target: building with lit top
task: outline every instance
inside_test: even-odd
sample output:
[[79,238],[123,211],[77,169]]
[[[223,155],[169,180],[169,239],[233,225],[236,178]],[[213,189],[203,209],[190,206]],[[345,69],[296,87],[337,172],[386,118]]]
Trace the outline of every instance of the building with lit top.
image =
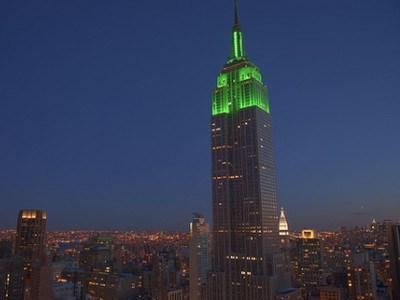
[[243,36],[239,22],[237,6],[235,1],[234,25],[232,31],[232,48],[230,56],[217,78],[217,83],[212,96],[211,141],[212,147],[212,177],[213,223],[212,271],[210,275],[209,292],[209,299],[248,300],[246,299],[274,299],[277,292],[290,286],[289,274],[285,256],[280,250],[275,165],[272,137],[272,126],[268,90],[264,84],[260,70],[248,58],[244,49]]
[[15,254],[23,259],[25,268],[29,277],[29,275],[33,261],[41,258],[45,251],[46,233],[46,227],[47,215],[45,211],[39,210],[21,210],[18,215],[16,239]]
[[47,215],[45,211],[41,210],[21,210],[18,215],[15,248],[15,254],[22,259],[24,268],[24,297],[31,300],[53,300],[53,294],[51,288],[51,268],[49,259],[47,255],[46,246],[46,229]]
[[306,229],[301,231],[300,237],[298,238],[296,247],[297,251],[297,266],[295,275],[297,280],[301,285],[305,293],[306,297],[318,294],[318,290],[319,282],[322,272],[322,253],[321,242],[317,235],[316,231],[311,229]]
[[281,208],[279,220],[279,235],[282,237],[287,236],[289,235],[289,231],[288,224],[285,214],[284,208]]
[[280,212],[279,223],[279,235],[281,243],[282,248],[287,250],[290,245],[289,229],[287,219],[285,213],[284,208],[281,208]]

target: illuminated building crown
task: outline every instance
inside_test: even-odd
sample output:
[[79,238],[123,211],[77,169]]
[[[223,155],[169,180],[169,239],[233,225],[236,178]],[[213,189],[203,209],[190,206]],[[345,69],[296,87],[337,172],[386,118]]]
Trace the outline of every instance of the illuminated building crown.
[[288,225],[284,210],[284,208],[281,208],[280,216],[279,221],[279,234],[282,236],[288,235],[289,234],[288,229]]
[[256,107],[268,113],[270,112],[269,103],[269,97],[267,88],[263,83],[261,72],[254,64],[249,61],[245,53],[243,41],[243,35],[239,21],[237,4],[237,0],[235,0],[235,4],[234,23],[232,28],[231,47],[231,54],[223,69],[219,74],[217,80],[217,86],[213,93],[212,110],[212,115],[227,114],[251,107]]

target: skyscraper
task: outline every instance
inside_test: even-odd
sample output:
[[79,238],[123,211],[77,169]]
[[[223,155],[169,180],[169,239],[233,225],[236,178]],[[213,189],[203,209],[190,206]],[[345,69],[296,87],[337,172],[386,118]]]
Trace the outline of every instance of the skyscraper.
[[305,230],[302,230],[301,235],[297,241],[297,249],[298,253],[297,257],[298,261],[298,267],[296,271],[296,278],[300,283],[304,290],[306,295],[314,294],[318,294],[318,289],[319,282],[322,272],[322,253],[321,242],[314,230],[309,229]]
[[15,254],[19,256],[23,259],[25,269],[26,269],[28,276],[31,270],[32,264],[36,259],[40,259],[45,252],[46,226],[47,217],[46,212],[39,210],[21,210],[18,215],[16,241]]
[[205,220],[203,216],[199,214],[194,214],[192,222],[190,224],[190,294],[190,300],[201,300],[201,291],[203,287],[206,283],[207,273],[209,270],[209,227]]
[[352,255],[351,259],[348,264],[347,272],[348,288],[350,295],[351,299],[358,299],[373,300],[377,299],[377,283],[376,276],[375,267],[372,261],[370,260],[368,252],[360,251],[359,253],[358,251]]
[[52,299],[50,276],[50,269],[49,262],[46,251],[46,229],[47,215],[45,211],[39,210],[21,210],[18,215],[16,239],[15,254],[22,259],[24,270],[24,290],[25,298],[33,300],[45,300]]
[[392,287],[392,296],[394,300],[400,300],[400,225],[396,224],[391,226],[390,234],[389,239],[389,247],[390,263],[392,282],[391,281]]
[[211,129],[212,157],[213,228],[212,271],[209,286],[209,299],[246,299],[272,299],[278,290],[288,288],[288,274],[284,254],[279,251],[279,241],[278,214],[276,194],[275,160],[273,151],[271,118],[268,91],[263,82],[261,72],[247,57],[244,50],[243,37],[238,16],[237,1],[235,1],[234,23],[232,31],[232,49],[230,57],[217,77],[217,86],[213,92]]

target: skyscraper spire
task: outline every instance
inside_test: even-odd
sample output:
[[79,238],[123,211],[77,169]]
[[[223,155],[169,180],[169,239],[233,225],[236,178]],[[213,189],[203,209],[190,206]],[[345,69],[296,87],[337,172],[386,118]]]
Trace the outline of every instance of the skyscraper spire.
[[234,23],[232,31],[232,51],[230,59],[230,63],[231,62],[243,59],[245,56],[245,54],[243,46],[243,35],[241,31],[239,22],[238,13],[238,5],[237,0],[234,0]]
[[235,0],[234,1],[234,25],[239,25],[238,9],[238,4],[237,2],[239,1]]

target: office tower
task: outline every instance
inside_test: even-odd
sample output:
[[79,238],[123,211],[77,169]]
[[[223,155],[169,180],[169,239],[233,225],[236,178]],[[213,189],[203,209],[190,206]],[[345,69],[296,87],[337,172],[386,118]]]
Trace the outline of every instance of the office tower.
[[301,285],[304,290],[306,297],[310,295],[314,295],[318,293],[317,289],[322,272],[322,252],[320,240],[314,230],[302,230],[301,234],[297,242],[297,247],[298,253],[297,257],[298,261],[298,265],[297,272],[296,276]]
[[[41,210],[21,210],[18,215],[15,248],[15,255],[22,259],[24,268],[24,298],[35,300],[40,298],[35,298],[38,291],[41,290],[45,283],[50,285],[50,282],[43,282],[43,276],[40,281],[40,272],[38,271],[39,265],[42,261],[44,256],[46,256],[46,229],[47,215],[45,211]],[[34,264],[36,268],[34,273],[33,268]],[[36,294],[32,294],[33,291]]]
[[209,270],[209,227],[205,220],[203,216],[199,214],[194,214],[192,222],[190,224],[190,254],[189,261],[190,283],[190,300],[201,300],[201,291],[206,283],[207,277],[207,273]]
[[400,224],[391,225],[391,229],[389,235],[389,251],[390,263],[392,292],[392,299],[396,300],[400,300]]
[[284,208],[281,208],[279,220],[279,234],[281,242],[281,244],[283,247],[287,247],[288,246],[290,241],[289,238],[289,232],[288,223],[285,214]]
[[370,261],[369,256],[367,252],[360,252],[352,254],[350,262],[347,267],[348,283],[348,288],[351,299],[358,299],[373,300],[377,299],[377,294],[376,275],[374,265],[372,261]]
[[47,217],[46,212],[39,210],[21,210],[18,217],[16,239],[15,254],[21,257],[24,263],[24,267],[28,278],[30,275],[32,264],[36,259],[40,259],[45,252],[46,242],[46,225]]
[[209,285],[209,298],[216,299],[242,300],[253,299],[273,299],[276,291],[290,286],[288,269],[285,263],[285,255],[279,251],[278,214],[276,194],[275,162],[273,150],[271,117],[267,87],[263,83],[262,76],[258,68],[247,57],[244,50],[243,37],[238,17],[237,2],[235,1],[234,25],[232,31],[232,48],[230,57],[217,77],[217,86],[213,92],[211,129],[212,157],[213,230],[212,267]]

